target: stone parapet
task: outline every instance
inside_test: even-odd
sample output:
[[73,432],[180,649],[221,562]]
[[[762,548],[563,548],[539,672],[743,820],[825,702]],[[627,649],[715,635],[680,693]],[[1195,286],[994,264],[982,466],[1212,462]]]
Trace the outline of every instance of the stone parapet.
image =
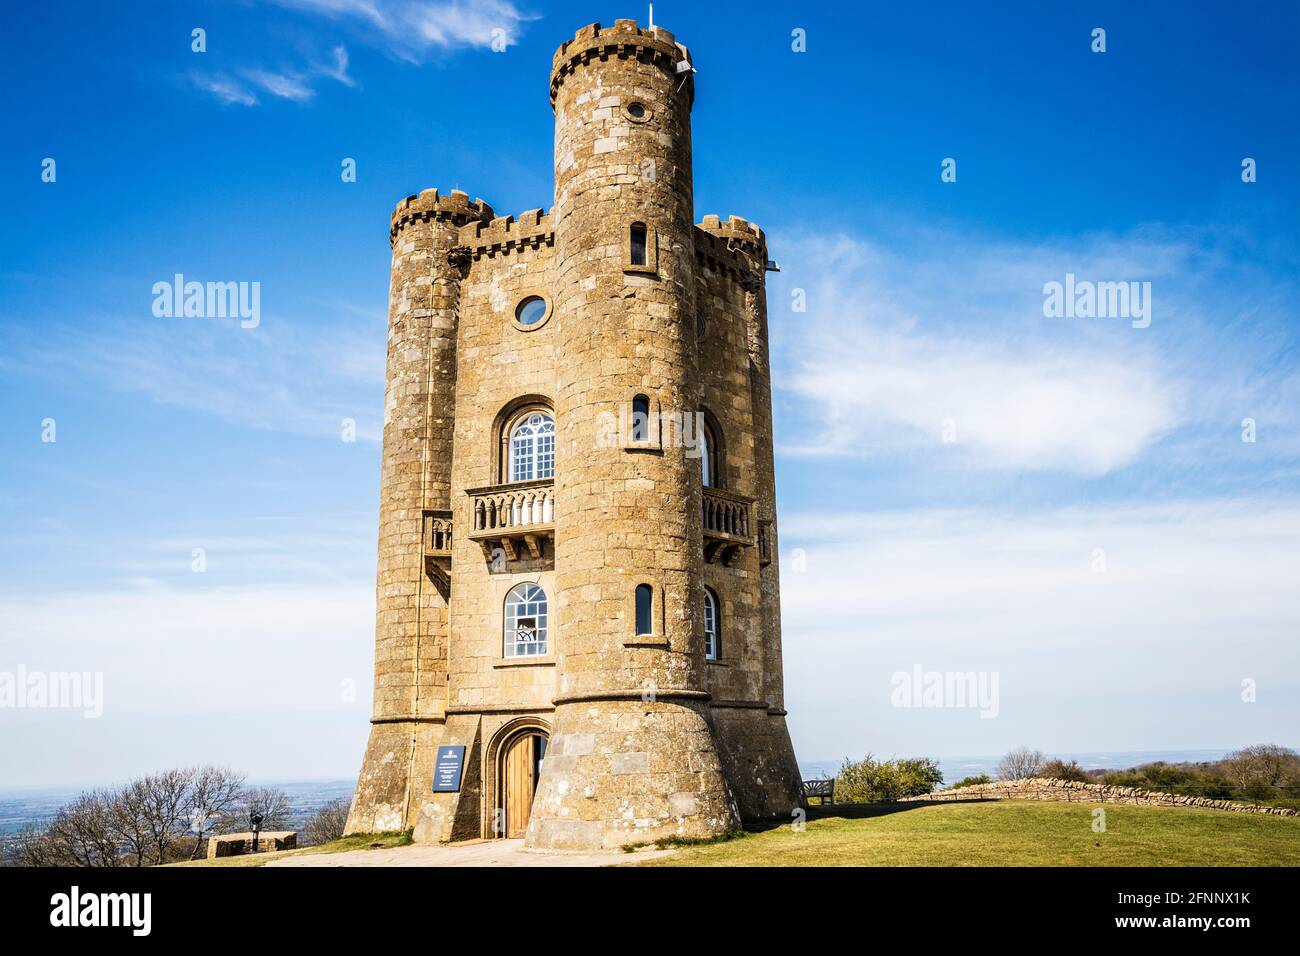
[[[656,26],[641,28],[634,19],[617,20],[613,27],[603,27],[598,23],[589,24],[576,32],[574,38],[561,44],[554,55],[550,87],[551,105],[555,108],[559,89],[567,77],[594,60],[599,63],[614,58],[632,58],[659,65],[671,75],[676,76],[677,64],[682,61],[691,62],[688,49],[676,41],[673,33]],[[688,103],[694,101],[694,84],[692,72],[685,72],[679,81],[686,91]]]
[[[208,841],[207,858],[211,859],[250,854],[254,852],[253,848],[254,836],[251,832],[244,832],[210,837]],[[291,850],[296,848],[296,831],[265,831],[258,834],[257,853]]]
[[470,222],[485,222],[493,219],[494,214],[491,206],[481,199],[471,200],[465,192],[453,189],[448,193],[440,193],[438,189],[430,188],[409,196],[398,203],[391,216],[390,242],[395,242],[397,236],[406,225],[413,222],[450,222],[457,226]]

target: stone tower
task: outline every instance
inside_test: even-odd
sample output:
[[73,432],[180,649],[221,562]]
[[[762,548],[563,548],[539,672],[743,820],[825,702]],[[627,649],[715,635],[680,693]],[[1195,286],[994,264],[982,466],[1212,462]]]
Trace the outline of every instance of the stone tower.
[[395,211],[377,594],[375,712],[348,832],[414,828],[417,841],[520,835],[534,848],[587,848],[721,834],[748,820],[787,819],[802,798],[783,708],[770,388],[764,283],[768,255],[762,230],[738,217],[694,220],[690,115],[695,91],[689,53],[667,30],[619,20],[613,28],[585,27],[555,54],[549,91],[555,115],[555,195],[552,211],[497,218],[483,201],[430,190],[404,200]]

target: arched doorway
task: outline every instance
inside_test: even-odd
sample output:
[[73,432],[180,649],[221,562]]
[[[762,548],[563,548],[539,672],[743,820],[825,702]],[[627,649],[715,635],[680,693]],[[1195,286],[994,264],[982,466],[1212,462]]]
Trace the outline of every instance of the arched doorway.
[[498,764],[498,818],[501,822],[499,835],[508,838],[523,838],[527,829],[532,805],[548,740],[548,734],[539,727],[530,726],[516,732],[502,742]]

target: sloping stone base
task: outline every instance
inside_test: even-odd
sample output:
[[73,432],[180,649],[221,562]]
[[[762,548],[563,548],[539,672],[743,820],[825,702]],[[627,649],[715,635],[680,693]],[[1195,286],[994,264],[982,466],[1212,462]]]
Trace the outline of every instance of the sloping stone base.
[[634,699],[559,704],[525,840],[525,847],[544,849],[585,849],[612,848],[670,837],[707,838],[726,833],[739,827],[739,814],[722,772],[705,703],[691,700],[662,700],[647,702]]
[[803,806],[801,779],[784,716],[778,713],[770,713],[766,707],[719,707],[712,710],[719,755],[725,776],[735,797],[742,821],[790,820],[795,809]]

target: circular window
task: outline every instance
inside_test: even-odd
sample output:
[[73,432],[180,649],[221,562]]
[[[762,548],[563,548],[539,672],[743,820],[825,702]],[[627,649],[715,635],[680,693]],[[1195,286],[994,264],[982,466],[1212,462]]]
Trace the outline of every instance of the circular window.
[[644,117],[646,111],[643,103],[635,102],[628,107],[628,111],[631,116],[639,119]]
[[539,327],[549,318],[549,306],[546,300],[540,296],[528,296],[519,303],[515,311],[515,322],[518,327],[527,330]]
[[647,122],[650,118],[650,111],[645,103],[638,101],[632,101],[624,106],[623,110],[625,117],[634,122],[641,123]]
[[696,322],[696,328],[697,336],[703,338],[706,332],[706,326],[704,317],[702,311],[697,311]]

